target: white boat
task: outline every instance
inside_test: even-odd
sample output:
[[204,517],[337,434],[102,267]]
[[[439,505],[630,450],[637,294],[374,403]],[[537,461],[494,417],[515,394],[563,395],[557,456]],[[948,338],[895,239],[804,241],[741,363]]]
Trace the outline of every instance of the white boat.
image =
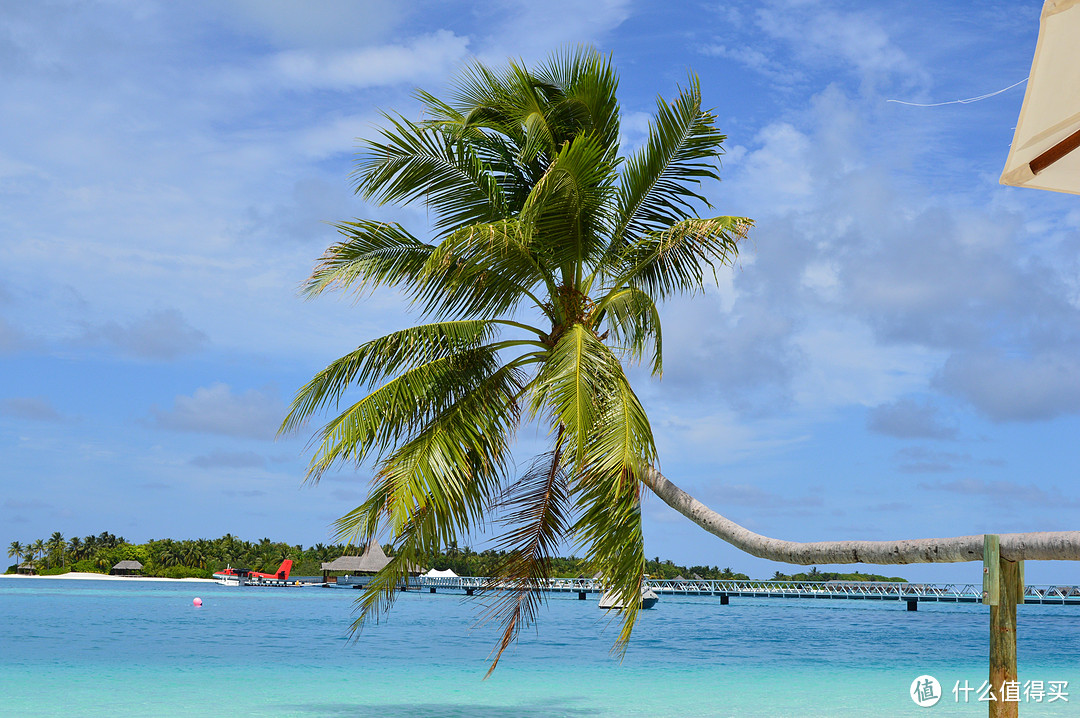
[[[658,595],[650,588],[643,586],[641,593],[641,609],[651,609],[658,601]],[[599,604],[599,608],[607,610],[623,608],[623,604],[610,592],[605,592],[601,597]]]

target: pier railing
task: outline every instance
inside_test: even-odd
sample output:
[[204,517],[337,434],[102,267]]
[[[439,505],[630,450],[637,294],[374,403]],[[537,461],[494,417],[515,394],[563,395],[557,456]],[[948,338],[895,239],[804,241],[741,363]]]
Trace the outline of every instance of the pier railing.
[[[661,596],[706,596],[772,598],[809,598],[930,601],[937,602],[981,602],[983,598],[983,584],[833,581],[817,582],[804,581],[701,580],[646,579],[645,585]],[[1024,603],[1080,605],[1080,587],[1057,585],[1026,585],[1024,592]],[[484,577],[420,577],[414,580],[421,589],[438,589],[461,590],[471,594],[481,590],[509,588]],[[541,589],[545,591],[586,594],[601,593],[604,588],[599,580],[588,578],[556,578],[542,582]]]

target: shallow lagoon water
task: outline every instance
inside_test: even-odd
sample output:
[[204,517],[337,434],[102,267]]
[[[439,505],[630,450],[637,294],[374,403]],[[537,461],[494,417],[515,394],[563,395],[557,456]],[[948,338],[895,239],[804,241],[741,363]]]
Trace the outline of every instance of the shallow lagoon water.
[[[526,630],[490,679],[483,679],[497,630],[476,625],[481,605],[458,594],[402,593],[389,617],[349,640],[355,591],[310,588],[288,589],[230,588],[215,585],[7,579],[0,582],[0,716],[55,716],[507,716],[986,716],[986,703],[956,701],[951,691],[957,680],[978,687],[987,674],[988,608],[976,605],[920,604],[918,612],[906,612],[904,602],[808,601],[733,598],[727,607],[716,598],[663,597],[655,609],[643,612],[623,662],[609,653],[617,631],[592,599],[579,602],[574,594],[552,595],[536,630]],[[1080,716],[1080,607],[1020,606],[1019,611],[1019,679],[1070,682],[1069,702],[1022,702],[1021,716]],[[907,695],[912,679],[921,674],[935,675],[945,692],[937,707],[920,709]],[[204,600],[202,609],[191,606],[196,595]]]

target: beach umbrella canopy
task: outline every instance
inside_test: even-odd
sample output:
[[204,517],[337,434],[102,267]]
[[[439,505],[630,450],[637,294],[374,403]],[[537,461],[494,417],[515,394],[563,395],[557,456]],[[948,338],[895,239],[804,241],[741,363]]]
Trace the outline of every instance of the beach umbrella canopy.
[[1046,0],[1042,10],[1039,35],[1023,103],[1004,171],[1000,180],[1001,184],[1080,194],[1080,70],[1080,0]]

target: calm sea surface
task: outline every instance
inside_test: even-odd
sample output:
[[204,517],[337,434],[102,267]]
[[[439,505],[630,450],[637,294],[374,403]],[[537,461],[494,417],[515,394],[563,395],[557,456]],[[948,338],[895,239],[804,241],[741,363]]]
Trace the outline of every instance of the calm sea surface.
[[[230,588],[213,585],[0,579],[0,716],[460,716],[468,718],[534,716],[986,716],[987,708],[973,691],[966,704],[951,693],[958,680],[977,688],[987,676],[988,609],[983,606],[922,604],[910,614],[901,602],[733,600],[725,607],[715,598],[663,598],[654,610],[642,612],[629,651],[621,664],[608,654],[616,632],[592,600],[578,602],[573,594],[551,597],[537,631],[526,631],[491,679],[483,680],[495,630],[475,627],[479,603],[446,593],[401,595],[388,619],[365,630],[356,643],[346,637],[356,591],[311,588],[286,589]],[[1080,716],[1080,607],[1020,606],[1019,651],[1020,680],[1069,681],[1069,702],[1021,701],[1021,716]],[[922,673],[938,678],[945,694],[935,707],[919,708],[908,695],[910,683]],[[204,600],[202,609],[191,606],[196,595]]]

